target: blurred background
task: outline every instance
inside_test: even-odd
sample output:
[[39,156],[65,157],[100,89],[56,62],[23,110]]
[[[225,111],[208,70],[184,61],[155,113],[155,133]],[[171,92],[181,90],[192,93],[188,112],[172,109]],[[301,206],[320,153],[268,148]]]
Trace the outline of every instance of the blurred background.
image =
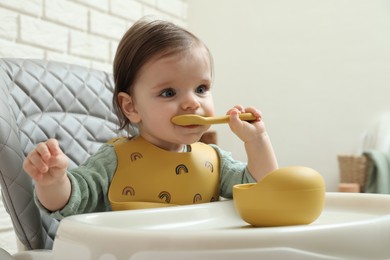
[[[363,0],[297,0],[293,1],[283,0],[130,0],[0,0],[0,57],[35,58],[62,61],[111,72],[111,66],[116,47],[123,33],[138,19],[146,15],[168,20],[187,28],[201,38],[212,52],[215,66],[214,95],[217,114],[223,114],[234,105],[255,106],[261,110],[274,146],[280,166],[301,165],[314,168],[324,176],[328,191],[337,191],[339,176],[337,154],[361,154],[363,147],[363,137],[373,124],[390,112],[390,0],[367,1]],[[218,143],[223,149],[232,151],[236,159],[247,160],[242,143],[232,134],[226,124],[212,127],[218,132]],[[0,246],[12,252],[14,244],[7,235],[12,236],[12,226],[4,209],[0,207]]]
[[[338,0],[321,1],[303,0],[292,1],[284,0],[265,1],[249,0],[240,1],[230,0],[189,0],[188,19],[190,29],[205,41],[213,54],[215,62],[215,82],[214,95],[218,112],[223,113],[236,103],[246,106],[255,106],[262,110],[267,127],[277,154],[280,166],[297,165],[312,167],[321,173],[325,179],[328,191],[336,191],[339,180],[337,154],[361,153],[363,136],[372,125],[390,111],[390,1]],[[219,140],[220,145],[236,154],[239,159],[245,159],[240,142],[232,136],[228,128],[218,126]]]

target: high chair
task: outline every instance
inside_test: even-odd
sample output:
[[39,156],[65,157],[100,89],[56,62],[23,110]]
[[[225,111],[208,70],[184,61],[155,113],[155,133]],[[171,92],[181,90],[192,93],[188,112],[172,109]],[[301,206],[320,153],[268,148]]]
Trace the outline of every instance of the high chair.
[[59,142],[62,149],[70,159],[69,164],[71,168],[85,161],[87,157],[96,152],[100,145],[113,137],[117,136],[117,120],[112,108],[113,79],[112,74],[79,66],[50,61],[27,59],[1,58],[0,63],[0,183],[6,209],[11,217],[16,235],[21,245],[21,250],[44,249],[51,249],[56,231],[59,224],[57,220],[40,213],[34,201],[32,180],[24,171],[22,167],[23,161],[27,153],[33,149],[37,144],[50,138],[56,138]]

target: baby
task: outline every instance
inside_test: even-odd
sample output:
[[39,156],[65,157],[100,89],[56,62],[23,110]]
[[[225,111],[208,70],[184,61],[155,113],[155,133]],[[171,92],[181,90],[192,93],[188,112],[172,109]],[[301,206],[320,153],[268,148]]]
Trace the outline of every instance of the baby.
[[[170,120],[175,116],[185,114],[195,114],[203,116],[214,116],[214,107],[212,93],[212,60],[210,52],[203,42],[190,32],[169,22],[140,19],[126,32],[119,44],[114,61],[114,71],[115,89],[113,99],[114,108],[118,116],[120,129],[130,131],[134,126],[139,132],[131,137],[123,137],[102,145],[100,149],[83,164],[77,168],[68,171],[68,159],[55,139],[50,139],[37,145],[35,149],[29,153],[24,163],[24,169],[35,181],[36,201],[40,207],[58,218],[81,213],[210,202],[218,200],[219,196],[231,198],[233,185],[241,183],[255,182],[277,168],[277,162],[260,113],[256,108],[237,105],[227,111],[230,116],[229,127],[243,141],[247,156],[247,163],[241,162],[232,158],[231,153],[223,150],[216,145],[207,145],[197,141],[209,129],[208,125],[178,126]],[[239,113],[253,113],[256,119],[249,122],[239,120]]]

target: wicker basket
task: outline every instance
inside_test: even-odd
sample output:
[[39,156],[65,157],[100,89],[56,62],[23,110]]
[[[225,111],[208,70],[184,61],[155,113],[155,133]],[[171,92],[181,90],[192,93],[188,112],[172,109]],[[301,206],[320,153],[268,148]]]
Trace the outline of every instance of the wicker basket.
[[360,187],[360,192],[364,192],[364,189],[368,174],[368,172],[372,162],[369,158],[363,155],[359,156],[353,155],[338,155],[338,159],[340,174],[340,183],[358,183]]

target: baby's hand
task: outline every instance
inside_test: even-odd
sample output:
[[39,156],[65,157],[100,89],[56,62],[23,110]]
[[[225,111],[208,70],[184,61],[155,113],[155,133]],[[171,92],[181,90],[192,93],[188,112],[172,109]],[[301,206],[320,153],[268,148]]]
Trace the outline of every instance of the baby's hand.
[[[260,111],[253,107],[244,108],[240,105],[236,105],[236,106],[228,111],[226,115],[230,115],[230,120],[229,125],[232,131],[244,142],[249,142],[257,138],[266,132],[264,124],[262,120],[262,116]],[[239,119],[239,113],[251,113],[257,118],[253,121],[247,122]]]
[[53,139],[49,139],[48,141],[44,142],[38,144],[34,150],[29,153],[23,164],[24,170],[38,183],[45,186],[50,185],[54,183],[62,178],[66,175],[66,170],[68,166],[68,157],[64,154],[60,148],[57,140]]

